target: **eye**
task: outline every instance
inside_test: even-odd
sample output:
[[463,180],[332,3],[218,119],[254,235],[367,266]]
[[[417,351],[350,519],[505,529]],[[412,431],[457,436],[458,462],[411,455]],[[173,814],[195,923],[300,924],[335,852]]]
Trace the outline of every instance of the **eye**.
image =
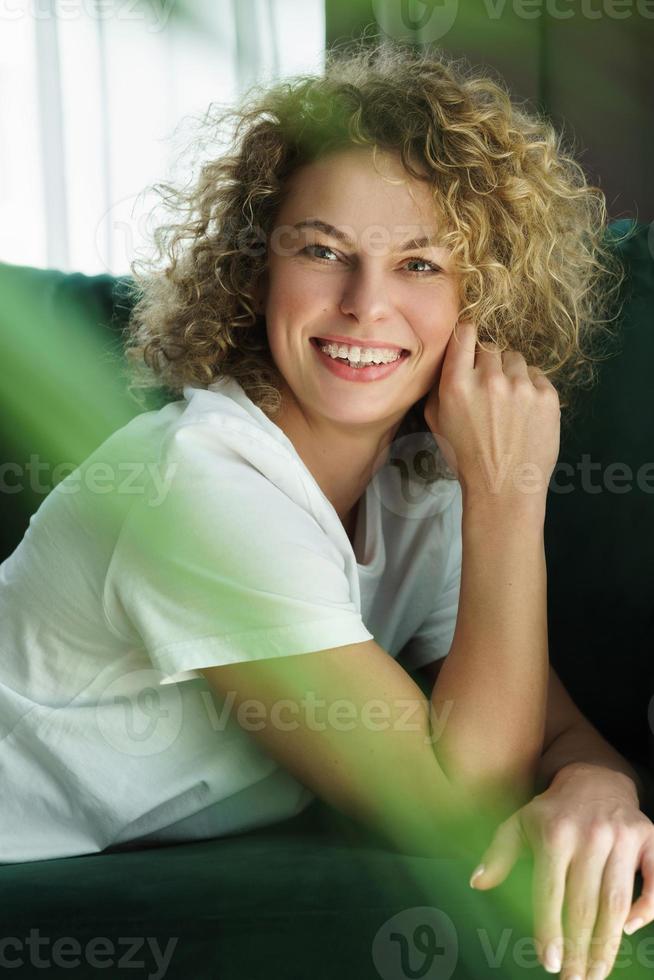
[[[436,274],[442,271],[440,267],[433,263],[418,257],[414,257],[406,260],[405,264],[410,263],[419,263],[427,267],[424,271],[420,270],[409,270],[410,274],[419,276],[427,274],[428,275]],[[302,250],[300,254],[312,254],[312,250],[316,249],[325,252],[329,252],[338,259],[337,253],[328,246],[317,244],[306,245]],[[333,264],[333,260],[322,258],[319,256],[313,256],[320,261],[329,262]]]
[[[415,257],[407,260],[407,263],[420,263],[428,267],[426,271],[428,274],[435,274],[441,271],[440,267],[421,258]],[[425,273],[414,270],[413,271],[409,270],[411,274],[417,275],[421,275]]]
[[[324,251],[330,252],[334,255],[336,254],[330,247],[317,244],[307,245],[301,250],[301,254],[307,253],[310,254],[312,249],[318,249]],[[321,259],[321,261],[329,261],[331,260]],[[320,258],[318,255],[314,257]]]

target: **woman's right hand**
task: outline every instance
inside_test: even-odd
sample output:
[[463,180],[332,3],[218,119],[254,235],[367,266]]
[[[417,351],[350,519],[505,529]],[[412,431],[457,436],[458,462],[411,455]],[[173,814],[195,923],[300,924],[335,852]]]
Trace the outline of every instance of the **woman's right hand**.
[[514,351],[500,352],[495,344],[485,344],[489,350],[478,349],[476,324],[468,321],[458,325],[456,337],[453,333],[446,349],[439,380],[425,400],[424,417],[450,468],[454,471],[466,496],[490,501],[518,504],[530,500],[544,505],[550,478],[559,454],[560,432],[560,409],[557,391],[539,368],[527,365],[523,355]]

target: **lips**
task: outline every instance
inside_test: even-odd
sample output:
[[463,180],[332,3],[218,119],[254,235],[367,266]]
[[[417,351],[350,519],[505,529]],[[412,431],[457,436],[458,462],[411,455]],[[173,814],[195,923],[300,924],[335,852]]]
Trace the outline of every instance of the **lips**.
[[344,381],[350,382],[369,383],[380,382],[403,369],[403,362],[409,355],[407,351],[389,362],[376,364],[372,363],[356,368],[343,359],[334,358],[321,349],[321,345],[317,338],[312,338],[312,344],[320,364],[331,374]]
[[402,357],[408,356],[410,351],[397,345],[391,343],[375,342],[356,342],[352,340],[348,341],[330,338],[318,337],[313,337],[309,340],[315,346],[320,347],[320,345],[331,344],[344,345],[349,347],[353,347],[357,346],[361,349],[376,349],[399,350]]

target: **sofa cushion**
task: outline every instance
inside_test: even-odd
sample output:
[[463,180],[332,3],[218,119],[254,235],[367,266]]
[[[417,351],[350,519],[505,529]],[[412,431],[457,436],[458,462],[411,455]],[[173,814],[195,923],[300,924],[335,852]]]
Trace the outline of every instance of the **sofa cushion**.
[[[0,866],[0,897],[3,901],[3,935],[13,941],[0,948],[0,967],[20,969],[20,976],[40,976],[48,965],[48,976],[73,976],[78,980],[105,975],[115,977],[132,968],[154,980],[256,980],[262,978],[293,980],[398,980],[409,977],[494,980],[498,977],[533,977],[536,960],[532,931],[529,863],[520,860],[503,891],[479,892],[469,889],[470,863],[447,857],[426,858],[398,854],[375,846],[345,821],[332,822],[328,809],[317,800],[307,811],[276,826],[217,840],[21,864]],[[41,967],[34,967],[35,955],[41,956]]]

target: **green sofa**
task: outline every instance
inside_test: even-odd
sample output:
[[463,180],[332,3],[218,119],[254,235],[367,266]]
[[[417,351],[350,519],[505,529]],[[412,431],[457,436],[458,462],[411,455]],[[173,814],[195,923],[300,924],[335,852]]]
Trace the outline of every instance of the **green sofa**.
[[[531,938],[530,861],[520,861],[506,883],[489,893],[471,891],[467,883],[473,864],[448,855],[447,840],[438,859],[395,854],[317,799],[301,815],[271,827],[219,839],[165,846],[113,849],[97,855],[0,866],[3,931],[0,941],[0,967],[25,976],[109,977],[135,976],[223,980],[267,978],[471,978],[547,975],[537,963]],[[629,238],[617,246],[628,269],[618,351],[600,367],[600,383],[587,394],[574,428],[565,434],[549,497],[545,529],[548,575],[550,659],[575,701],[601,732],[638,768],[649,790],[644,809],[653,819],[652,741],[654,677],[654,416],[651,379],[654,350],[654,236],[647,225],[635,225]],[[120,330],[130,312],[125,278],[73,274],[0,264],[0,349],[3,367],[2,395],[0,561],[16,547],[45,492],[119,426],[142,409],[126,395],[121,368]],[[625,938],[625,953],[612,976],[649,977],[654,966],[652,927]],[[612,224],[611,234],[625,232],[630,222]]]

